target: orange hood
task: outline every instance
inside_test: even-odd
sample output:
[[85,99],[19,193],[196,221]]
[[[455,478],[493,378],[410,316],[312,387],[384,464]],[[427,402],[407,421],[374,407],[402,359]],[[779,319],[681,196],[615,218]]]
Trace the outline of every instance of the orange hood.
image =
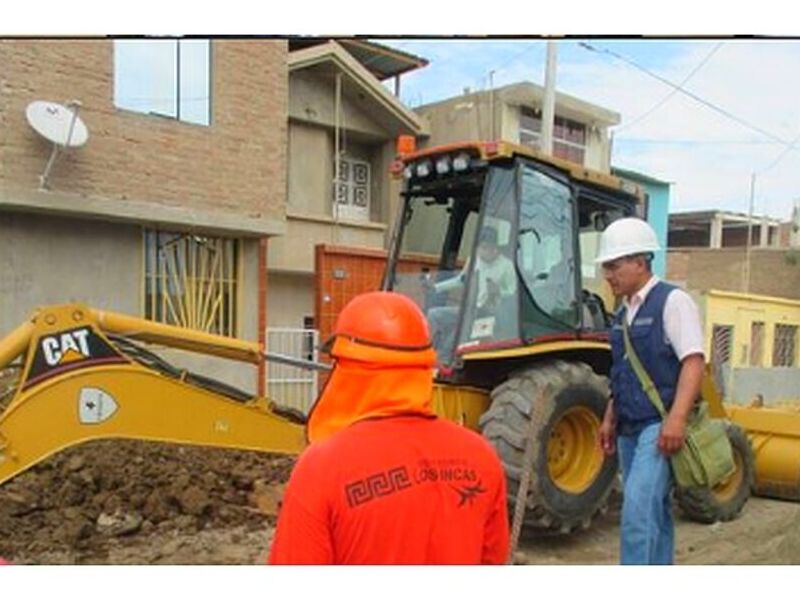
[[[433,382],[433,367],[436,361],[435,351],[431,348],[411,352],[377,348],[365,349],[361,346],[359,354],[367,352],[380,354],[382,359],[392,358],[391,363],[356,360],[349,358],[338,358],[326,384],[312,409],[307,422],[307,436],[310,443],[322,440],[358,421],[369,418],[406,414],[433,416],[431,405]],[[345,338],[337,338],[333,347],[332,354],[336,355],[349,350],[352,357],[355,342]]]

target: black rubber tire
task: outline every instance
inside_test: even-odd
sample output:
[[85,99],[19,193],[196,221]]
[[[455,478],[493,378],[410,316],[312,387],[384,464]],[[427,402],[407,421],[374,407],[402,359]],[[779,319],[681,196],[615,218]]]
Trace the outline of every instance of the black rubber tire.
[[[526,434],[534,427],[534,451],[523,528],[527,532],[543,530],[562,533],[588,528],[594,516],[606,510],[609,493],[613,486],[617,472],[616,456],[604,457],[597,442],[597,429],[602,421],[608,396],[607,378],[599,376],[587,364],[555,361],[542,364],[514,373],[492,392],[492,404],[479,422],[483,434],[496,448],[506,471],[508,486],[509,514],[513,513],[522,473]],[[563,431],[561,421],[568,413],[582,415],[584,433],[581,451],[585,456],[574,456],[573,463],[589,465],[583,473],[587,477],[583,489],[570,491],[561,486],[552,476],[548,460],[554,446],[552,434]],[[540,406],[533,406],[542,386],[549,386],[549,395]]]
[[711,524],[720,521],[730,521],[738,516],[751,495],[754,483],[755,469],[755,462],[753,450],[743,429],[730,421],[725,421],[726,431],[732,447],[736,469],[732,475],[712,489],[700,488],[693,488],[686,490],[675,489],[675,498],[682,511],[688,518],[701,523]]

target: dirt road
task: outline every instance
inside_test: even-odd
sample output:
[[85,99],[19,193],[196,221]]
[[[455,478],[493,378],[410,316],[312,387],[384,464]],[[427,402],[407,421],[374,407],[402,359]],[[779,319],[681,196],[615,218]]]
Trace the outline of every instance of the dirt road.
[[[0,487],[0,555],[18,564],[262,564],[269,549],[280,494],[294,461],[290,457],[129,441],[102,441],[64,451]],[[737,521],[704,526],[677,516],[676,557],[678,564],[800,564],[800,504],[753,497]],[[597,520],[589,530],[569,536],[541,536],[521,540],[516,560],[520,564],[617,564],[619,502],[614,500],[607,514]]]
[[[676,509],[676,564],[690,565],[781,564],[800,565],[800,504],[755,497],[749,500],[740,516],[734,521],[705,525],[690,521],[680,515],[680,511]],[[612,565],[618,563],[619,540],[619,503],[615,501],[607,514],[595,522],[589,530],[568,536],[521,539],[515,561],[520,564],[567,565]]]

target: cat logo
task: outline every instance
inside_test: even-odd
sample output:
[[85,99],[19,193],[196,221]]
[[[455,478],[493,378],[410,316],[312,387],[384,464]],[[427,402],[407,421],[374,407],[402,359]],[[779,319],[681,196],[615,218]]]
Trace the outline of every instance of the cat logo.
[[55,332],[40,338],[22,389],[24,389],[42,382],[49,378],[77,369],[90,368],[98,365],[121,364],[130,362],[90,327],[85,326],[69,330]]
[[88,327],[41,338],[41,347],[46,363],[52,367],[90,358],[90,354],[88,341],[89,331]]

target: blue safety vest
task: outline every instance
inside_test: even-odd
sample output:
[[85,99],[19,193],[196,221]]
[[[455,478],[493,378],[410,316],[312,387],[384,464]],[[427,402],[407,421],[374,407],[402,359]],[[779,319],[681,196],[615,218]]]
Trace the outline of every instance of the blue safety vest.
[[[649,292],[629,328],[631,342],[640,360],[658,390],[665,408],[668,412],[674,400],[681,363],[670,344],[663,326],[664,308],[668,295],[677,287],[663,282],[658,282]],[[617,422],[617,434],[622,435],[633,435],[648,425],[662,419],[643,389],[625,354],[622,320],[625,316],[626,309],[623,305],[614,316],[610,334],[612,352],[611,385]]]

